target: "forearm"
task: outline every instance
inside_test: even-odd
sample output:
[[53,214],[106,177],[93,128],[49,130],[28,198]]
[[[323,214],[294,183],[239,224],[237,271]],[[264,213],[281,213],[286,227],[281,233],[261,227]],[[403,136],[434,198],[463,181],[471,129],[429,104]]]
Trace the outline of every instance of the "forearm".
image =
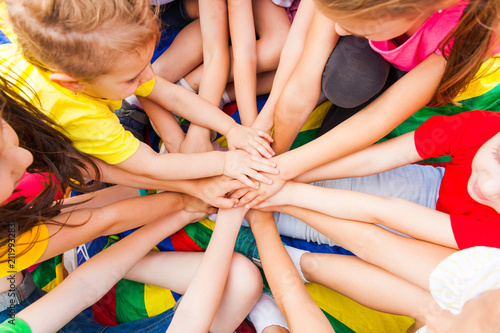
[[69,321],[82,310],[96,302],[157,243],[173,233],[189,222],[186,217],[182,217],[177,214],[173,214],[145,227],[139,229],[129,236],[105,250],[99,253],[74,271],[58,286],[48,294],[18,314],[18,317],[25,320],[34,332],[55,332]]
[[331,332],[334,331],[326,318],[319,308],[313,301],[299,276],[295,267],[283,246],[276,227],[272,214],[267,214],[259,213],[252,217],[251,226],[259,249],[259,253],[266,276],[268,282],[272,291],[279,308],[284,315],[289,325],[292,332]]
[[168,151],[171,153],[175,153],[179,152],[180,145],[185,137],[184,133],[171,112],[165,109],[156,103],[145,98],[138,97],[154,128],[158,133]]
[[227,13],[227,5],[225,0],[210,1],[204,0],[199,1],[200,19],[203,43],[203,71],[198,94],[213,105],[218,107],[227,82],[230,61],[228,41],[229,39]]
[[273,82],[272,89],[266,103],[264,111],[272,112],[270,118],[272,120],[277,102],[285,86],[295,69],[304,48],[307,33],[313,17],[315,8],[313,1],[308,0],[301,1],[281,54],[279,64],[275,78]]
[[299,182],[308,183],[320,180],[348,178],[366,176],[380,173],[405,165],[419,161],[421,159],[415,147],[414,138],[414,132],[410,132],[393,139],[377,144],[375,144],[364,149],[339,159],[323,165],[298,176],[294,180]]
[[[232,257],[235,241],[246,209],[239,209],[224,210],[219,211],[216,225],[212,236],[203,259],[180,304],[169,328],[167,332],[208,332],[218,307],[223,293]],[[193,317],[193,313],[197,315],[196,321]]]
[[236,124],[234,120],[219,109],[199,96],[177,85],[167,82],[156,75],[156,83],[152,93],[147,97],[166,109],[175,113],[202,127],[213,129],[223,135],[226,135],[232,127]]
[[162,181],[163,180],[177,180],[194,179],[221,175],[224,171],[226,155],[224,152],[216,151],[204,153],[188,154],[159,154],[155,152],[148,146],[142,143],[136,153],[126,160],[116,165],[116,166],[129,172],[140,176]]
[[246,126],[251,126],[257,116],[256,97],[257,50],[256,49],[256,39],[253,12],[252,5],[252,1],[246,0],[241,1],[233,0],[228,0],[228,13],[233,57],[234,79],[235,91],[239,109],[241,123]]
[[275,158],[283,178],[291,179],[309,170],[362,149],[374,143],[388,133],[415,112],[427,104],[431,99],[439,83],[445,64],[445,60],[437,55],[433,55],[406,75],[368,106],[324,135],[305,145]]

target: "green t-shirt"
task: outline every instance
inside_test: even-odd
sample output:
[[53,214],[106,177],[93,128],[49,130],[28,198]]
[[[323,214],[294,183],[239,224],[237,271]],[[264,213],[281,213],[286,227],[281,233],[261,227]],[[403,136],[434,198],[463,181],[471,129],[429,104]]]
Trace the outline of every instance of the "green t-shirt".
[[0,332],[5,333],[30,333],[32,332],[30,328],[27,323],[23,320],[18,318],[13,319],[10,318],[6,320],[1,324],[0,325]]

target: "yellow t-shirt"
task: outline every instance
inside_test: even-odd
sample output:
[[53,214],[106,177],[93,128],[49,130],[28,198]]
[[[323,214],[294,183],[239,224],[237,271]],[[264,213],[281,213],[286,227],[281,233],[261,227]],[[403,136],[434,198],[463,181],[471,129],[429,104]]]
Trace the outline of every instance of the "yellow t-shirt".
[[[0,253],[6,253],[0,257],[0,278],[9,275],[14,274],[27,268],[35,264],[44,252],[48,244],[49,233],[45,224],[40,224],[17,237],[13,243],[8,243],[0,249]],[[25,252],[31,245],[32,247],[26,252]]]
[[[75,97],[73,92],[54,83],[49,80],[50,73],[40,70],[26,61],[18,51],[15,37],[5,20],[6,14],[4,6],[0,8],[0,29],[13,42],[0,45],[0,74],[15,77],[15,84],[29,100],[39,107],[43,112],[57,123],[66,131],[66,135],[73,141],[73,145],[81,151],[101,159],[110,164],[116,164],[124,161],[133,155],[139,147],[140,142],[131,133],[123,128],[113,111],[121,107],[121,101],[98,99],[80,93]],[[147,96],[153,89],[155,83],[154,78],[139,87],[136,94],[140,96]],[[24,88],[26,84],[33,89],[38,98],[39,102],[33,93]]]

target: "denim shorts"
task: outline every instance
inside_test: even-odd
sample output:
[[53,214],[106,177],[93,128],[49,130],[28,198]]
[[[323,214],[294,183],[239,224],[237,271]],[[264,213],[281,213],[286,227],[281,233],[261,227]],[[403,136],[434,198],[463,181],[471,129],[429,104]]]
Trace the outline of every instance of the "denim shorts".
[[[81,333],[116,332],[165,333],[171,322],[174,315],[174,309],[172,308],[156,316],[137,320],[111,327],[107,326],[103,326],[94,321],[81,312],[62,328],[57,332],[72,333]],[[23,282],[13,291],[8,291],[0,294],[0,322],[7,320],[42,297],[46,292],[36,287],[30,274],[26,271],[23,271],[25,276]]]

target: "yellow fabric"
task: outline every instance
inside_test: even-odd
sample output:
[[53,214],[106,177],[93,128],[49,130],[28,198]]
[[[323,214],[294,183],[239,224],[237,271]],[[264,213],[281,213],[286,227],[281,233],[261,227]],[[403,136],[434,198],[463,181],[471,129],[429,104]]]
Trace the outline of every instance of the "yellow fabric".
[[135,92],[135,95],[145,97],[149,95],[152,91],[154,87],[155,83],[155,78],[153,77],[152,79],[140,85]]
[[[73,92],[54,83],[49,80],[50,73],[40,70],[27,62],[17,50],[17,45],[13,43],[0,45],[0,71],[2,75],[11,77],[15,84],[29,100],[39,107],[44,113],[63,127],[76,148],[88,154],[103,160],[111,164],[116,164],[124,161],[133,155],[139,147],[140,143],[131,133],[123,128],[113,111],[121,107],[121,101],[98,99],[80,93],[75,96]],[[137,90],[140,96],[147,96],[153,89],[155,82],[154,78],[140,86]],[[8,36],[13,36],[5,20],[5,10],[0,9],[0,29]]]
[[55,268],[55,278],[42,288],[41,289],[47,292],[49,292],[52,290],[64,280],[63,264],[61,261]]
[[471,81],[464,92],[459,94],[455,99],[456,102],[461,101],[472,98],[480,96],[485,94],[497,86],[500,81],[500,54],[497,54],[496,56],[490,59],[482,65],[475,77],[479,77],[478,79]]
[[7,252],[9,248],[9,243],[2,247],[0,253],[7,253],[0,258],[0,278],[23,270],[35,264],[44,252],[48,243],[49,233],[45,224],[41,224],[22,234],[15,239],[15,245],[10,253]]

